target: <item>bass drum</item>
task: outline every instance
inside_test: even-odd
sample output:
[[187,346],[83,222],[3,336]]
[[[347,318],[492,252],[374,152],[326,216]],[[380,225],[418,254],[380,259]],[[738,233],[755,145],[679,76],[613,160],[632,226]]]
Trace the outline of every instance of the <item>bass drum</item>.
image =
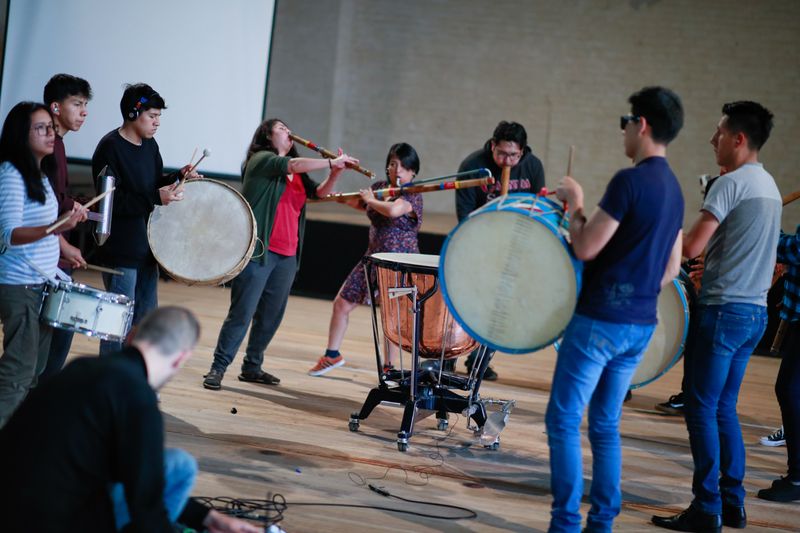
[[157,206],[149,218],[147,232],[152,253],[165,272],[175,279],[190,285],[219,285],[233,278],[243,270],[252,257],[256,240],[256,223],[251,207],[240,193],[226,184],[211,179],[199,179],[184,182],[184,200],[164,206]]
[[439,275],[445,300],[455,319],[477,341],[493,349],[512,354],[533,352],[551,344],[562,335],[574,312],[581,284],[582,263],[575,258],[566,240],[568,220],[560,205],[546,198],[523,192],[500,197],[473,212],[449,234],[443,246],[439,268]]
[[690,309],[694,301],[695,296],[693,286],[686,272],[682,270],[679,278],[663,288],[659,296],[657,309],[658,323],[652,337],[631,381],[630,389],[634,389],[642,387],[654,381],[665,374],[682,358],[689,330],[690,318]]

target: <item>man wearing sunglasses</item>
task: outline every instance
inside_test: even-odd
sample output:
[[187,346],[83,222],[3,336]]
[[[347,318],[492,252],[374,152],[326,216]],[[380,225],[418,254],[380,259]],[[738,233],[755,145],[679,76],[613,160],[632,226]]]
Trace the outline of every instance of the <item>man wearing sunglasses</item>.
[[[459,223],[472,212],[500,195],[501,187],[500,177],[503,167],[510,167],[508,193],[538,193],[545,184],[543,165],[527,144],[527,134],[525,129],[520,123],[501,121],[495,129],[491,139],[487,140],[483,147],[467,156],[459,166],[458,172],[487,168],[497,180],[493,185],[460,189],[456,190],[456,210]],[[487,367],[483,376],[484,380],[493,381],[497,379],[497,374],[491,367]],[[477,350],[470,354],[466,361],[467,370],[471,372]],[[455,361],[451,359],[449,368],[451,371]]]
[[578,259],[585,261],[582,286],[575,314],[566,329],[558,355],[545,419],[550,453],[552,504],[550,531],[581,531],[580,505],[583,492],[583,476],[580,425],[588,403],[588,434],[593,453],[592,476],[587,531],[610,531],[621,507],[621,451],[619,427],[623,401],[636,368],[649,343],[657,322],[657,299],[661,288],[679,273],[681,253],[681,232],[684,204],[680,186],[666,159],[667,147],[683,126],[682,104],[676,93],[661,87],[648,87],[630,96],[631,114],[620,118],[625,155],[633,160],[635,166],[618,171],[610,182],[598,206],[588,220],[584,213],[583,189],[571,176],[564,177],[557,188],[557,197],[571,206],[569,230],[573,250]]

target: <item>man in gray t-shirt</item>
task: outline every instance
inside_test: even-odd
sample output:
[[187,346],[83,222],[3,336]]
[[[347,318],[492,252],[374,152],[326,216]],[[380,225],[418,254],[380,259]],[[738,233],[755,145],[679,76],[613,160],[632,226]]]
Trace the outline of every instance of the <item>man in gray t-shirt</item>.
[[748,303],[765,306],[767,293],[770,287],[776,258],[777,242],[779,236],[782,203],[780,194],[771,175],[757,162],[745,164],[736,170],[720,177],[705,199],[702,209],[719,221],[719,226],[709,239],[699,300],[699,304],[718,305],[729,303]]
[[694,500],[686,511],[671,517],[653,517],[653,524],[669,529],[685,531],[708,530],[719,531],[722,526],[741,528],[746,526],[743,481],[745,469],[745,453],[736,407],[739,390],[750,355],[763,334],[767,323],[766,300],[775,261],[782,205],[781,198],[773,179],[758,161],[759,151],[768,138],[772,127],[772,114],[757,102],[742,101],[723,105],[722,117],[711,140],[718,164],[728,170],[709,191],[698,219],[683,239],[683,256],[694,258],[707,247],[701,293],[691,323],[685,366],[685,412],[694,464],[693,490]]

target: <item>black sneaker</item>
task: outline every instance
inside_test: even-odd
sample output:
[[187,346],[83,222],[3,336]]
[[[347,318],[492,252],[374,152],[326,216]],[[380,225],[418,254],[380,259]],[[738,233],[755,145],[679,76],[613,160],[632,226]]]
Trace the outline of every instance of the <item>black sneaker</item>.
[[759,441],[761,445],[772,447],[785,446],[786,444],[783,425],[782,426],[769,435],[761,437]]
[[800,500],[800,485],[796,485],[789,480],[788,477],[783,477],[772,482],[771,488],[759,490],[757,497],[761,499],[777,502],[788,502]]
[[669,400],[665,402],[657,404],[654,408],[660,412],[669,415],[684,415],[684,392],[678,394],[670,396]]
[[207,389],[213,390],[217,390],[221,389],[221,382],[225,374],[217,370],[211,369],[209,373],[204,376],[203,386]]

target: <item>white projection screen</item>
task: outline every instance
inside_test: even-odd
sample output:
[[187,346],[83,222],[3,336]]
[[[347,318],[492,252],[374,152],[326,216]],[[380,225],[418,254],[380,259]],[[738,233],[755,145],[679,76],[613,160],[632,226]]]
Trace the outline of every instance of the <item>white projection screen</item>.
[[9,0],[8,14],[0,96],[0,112],[3,120],[13,105],[22,100],[41,101],[44,84],[55,73],[69,73],[90,81],[93,92],[87,120],[79,132],[65,135],[66,152],[71,160],[90,160],[96,145],[103,135],[122,124],[119,102],[126,83],[146,82],[163,96],[167,104],[156,136],[166,168],[178,168],[188,163],[195,148],[208,149],[211,155],[201,164],[200,172],[228,178],[237,175],[253,132],[262,118],[265,102],[275,0],[29,0]]

